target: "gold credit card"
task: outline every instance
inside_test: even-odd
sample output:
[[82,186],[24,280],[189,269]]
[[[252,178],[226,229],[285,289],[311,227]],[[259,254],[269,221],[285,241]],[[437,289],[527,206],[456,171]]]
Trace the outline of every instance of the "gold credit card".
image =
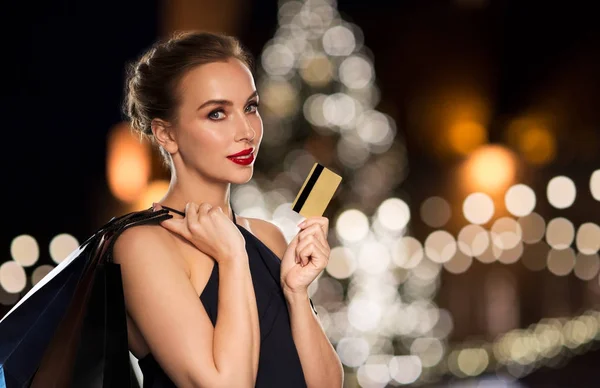
[[322,216],[342,180],[342,177],[318,163],[315,163],[305,181],[292,205],[293,210],[305,217]]

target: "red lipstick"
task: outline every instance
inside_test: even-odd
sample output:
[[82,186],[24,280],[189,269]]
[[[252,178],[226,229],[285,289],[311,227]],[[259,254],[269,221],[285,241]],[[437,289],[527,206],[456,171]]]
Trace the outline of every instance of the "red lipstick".
[[254,160],[254,156],[253,154],[254,148],[250,148],[229,156],[227,158],[233,162],[240,165],[248,165],[252,164]]
[[252,153],[254,149],[252,148],[248,148],[250,149],[246,149],[235,154],[230,155],[227,157],[235,157],[248,155]]

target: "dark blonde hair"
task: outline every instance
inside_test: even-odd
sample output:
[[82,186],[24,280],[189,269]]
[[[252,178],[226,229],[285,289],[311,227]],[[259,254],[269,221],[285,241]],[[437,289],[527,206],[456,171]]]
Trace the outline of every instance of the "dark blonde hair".
[[[222,34],[198,31],[177,32],[166,40],[157,42],[153,45],[136,61],[128,65],[125,86],[125,100],[123,106],[123,110],[129,120],[134,131],[153,140],[151,125],[153,119],[158,118],[168,122],[177,122],[176,110],[180,102],[180,97],[178,93],[180,80],[190,70],[200,65],[216,62],[222,62],[234,57],[242,62],[252,71],[253,61],[250,53],[246,51],[238,39],[234,37]],[[168,165],[169,159],[165,151],[160,149]]]

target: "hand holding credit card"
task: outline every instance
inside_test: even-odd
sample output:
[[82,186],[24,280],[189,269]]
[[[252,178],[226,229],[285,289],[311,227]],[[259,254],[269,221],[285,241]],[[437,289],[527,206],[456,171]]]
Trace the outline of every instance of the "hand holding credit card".
[[318,163],[315,163],[312,168],[292,205],[292,209],[304,217],[322,216],[342,180],[342,177]]

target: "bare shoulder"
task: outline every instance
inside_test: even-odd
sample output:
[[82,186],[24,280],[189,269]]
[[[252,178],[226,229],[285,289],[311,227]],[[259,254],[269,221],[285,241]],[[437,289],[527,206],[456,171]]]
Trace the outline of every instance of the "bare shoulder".
[[278,226],[271,222],[265,220],[254,218],[246,218],[251,228],[252,233],[259,239],[281,259],[283,256],[288,246],[288,243],[283,232]]
[[165,260],[182,267],[185,271],[189,273],[189,269],[184,260],[180,257],[178,248],[174,238],[169,232],[159,225],[140,225],[126,229],[120,234],[115,242],[113,250],[113,257],[115,262],[122,265],[144,265],[148,263],[154,263]]
[[160,249],[169,243],[167,236],[159,225],[141,225],[139,226],[131,227],[122,232],[117,238],[114,245],[115,261],[120,263],[131,254],[138,252],[153,251],[151,250]]

